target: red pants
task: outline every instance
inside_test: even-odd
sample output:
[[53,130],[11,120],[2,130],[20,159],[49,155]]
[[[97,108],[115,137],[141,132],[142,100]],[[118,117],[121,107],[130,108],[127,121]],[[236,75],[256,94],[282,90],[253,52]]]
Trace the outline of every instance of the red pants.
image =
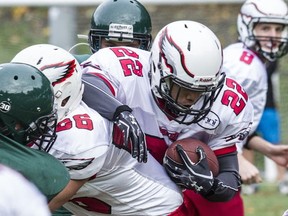
[[187,193],[183,193],[183,203],[182,205],[178,207],[179,208],[172,213],[168,215],[170,216],[198,216],[197,209],[193,202],[191,202],[190,197],[187,196]]
[[237,216],[244,216],[244,204],[239,190],[237,193],[230,201],[226,202],[211,202],[202,197],[201,195],[197,194],[191,190],[186,190],[185,192],[184,190],[184,195],[185,199],[190,199],[188,200],[190,201],[185,203],[190,203],[192,208],[196,208],[193,214],[187,214],[187,216],[232,216],[230,215]]
[[226,202],[211,202],[202,197],[201,195],[197,194],[191,190],[187,190],[183,192],[184,196],[184,200],[183,205],[182,205],[174,212],[169,215],[170,216],[232,216],[230,215],[237,216],[244,216],[244,205],[239,191],[230,201]]

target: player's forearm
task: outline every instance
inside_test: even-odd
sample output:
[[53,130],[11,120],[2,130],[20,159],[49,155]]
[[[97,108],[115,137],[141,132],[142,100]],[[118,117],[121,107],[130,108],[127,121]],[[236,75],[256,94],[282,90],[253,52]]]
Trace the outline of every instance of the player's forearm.
[[257,151],[265,155],[268,155],[270,151],[271,147],[272,144],[269,142],[263,139],[262,137],[258,136],[254,136],[249,140],[248,145],[249,148]]
[[238,171],[238,165],[237,154],[236,152],[228,155],[218,157],[219,166],[220,170],[219,169],[219,174],[215,179],[213,189],[205,198],[209,200],[209,201],[218,202],[223,202],[228,201],[233,198],[238,191],[239,188],[241,183],[240,181],[240,177]]
[[87,179],[83,179],[85,180],[70,180],[67,186],[56,196],[49,202],[49,208],[52,213],[62,206],[72,198],[77,192],[87,181]]

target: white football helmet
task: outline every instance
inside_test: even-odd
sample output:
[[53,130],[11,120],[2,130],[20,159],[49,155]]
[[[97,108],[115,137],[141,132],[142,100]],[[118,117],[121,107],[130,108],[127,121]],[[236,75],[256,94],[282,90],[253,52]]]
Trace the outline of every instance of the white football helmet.
[[[225,75],[221,72],[223,57],[221,45],[218,39],[212,31],[201,23],[185,20],[173,22],[165,26],[157,35],[153,43],[151,50],[151,86],[154,98],[165,114],[178,122],[184,124],[196,123],[205,117],[209,112],[214,101],[217,96],[216,90],[223,86]],[[202,92],[201,97],[190,107],[184,106],[178,103],[176,99],[171,98],[171,87],[175,84],[186,89],[198,92]],[[165,104],[164,107],[160,104]]]
[[[254,49],[270,61],[274,61],[287,53],[288,35],[288,11],[286,3],[282,0],[247,0],[242,6],[240,12],[238,16],[237,25],[239,36],[239,40],[243,42],[248,48]],[[254,28],[257,23],[269,23],[282,24],[284,25],[284,29],[280,38],[275,37],[271,38],[263,37],[256,37],[254,32]],[[266,41],[264,40],[275,41],[279,41],[282,43],[276,48],[272,48],[267,50],[260,45],[259,41]]]
[[47,44],[37,44],[26,48],[21,51],[13,58],[11,62],[16,62],[25,63],[33,66],[37,68],[45,74],[48,78],[53,86],[55,98],[55,104],[57,111],[58,117],[58,121],[61,121],[69,112],[73,110],[79,105],[82,98],[84,87],[81,80],[82,74],[81,69],[79,64],[72,54],[65,50],[59,47],[53,45]]

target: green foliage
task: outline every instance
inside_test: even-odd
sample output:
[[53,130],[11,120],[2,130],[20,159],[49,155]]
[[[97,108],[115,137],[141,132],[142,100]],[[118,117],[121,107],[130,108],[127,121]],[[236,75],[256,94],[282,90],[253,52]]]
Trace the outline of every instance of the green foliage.
[[277,185],[276,184],[266,183],[265,182],[260,184],[260,189],[257,193],[250,195],[244,195],[242,196],[244,201],[245,211],[245,216],[282,216],[282,215],[287,208],[288,210],[288,197],[280,194],[277,189]]
[[31,45],[38,43],[47,43],[48,41],[47,13],[47,8],[43,9],[39,8],[30,8],[30,9],[23,7],[23,9],[19,8],[0,8],[0,28],[2,30],[0,34],[0,63],[9,62],[14,56],[18,52],[24,48]]

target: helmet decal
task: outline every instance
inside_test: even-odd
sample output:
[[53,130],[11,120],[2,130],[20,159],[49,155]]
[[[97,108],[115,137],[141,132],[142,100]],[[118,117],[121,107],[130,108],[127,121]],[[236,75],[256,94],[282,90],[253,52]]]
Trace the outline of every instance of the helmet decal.
[[7,101],[3,101],[1,102],[0,103],[0,111],[4,113],[5,113],[9,112],[11,108],[11,104]]
[[[183,68],[186,73],[193,78],[194,76],[188,69],[185,62],[185,58],[184,53],[181,49],[173,39],[168,33],[168,28],[166,27],[162,32],[162,34],[159,41],[159,46],[161,54],[165,62],[165,64],[169,69],[172,74],[177,74],[177,72],[173,67],[172,65],[176,65],[176,63],[174,57],[176,56],[180,56],[180,61]],[[191,43],[188,43],[187,48],[189,50],[191,49],[190,44]],[[167,56],[166,57],[165,53],[171,55]]]
[[55,99],[55,103],[57,110],[58,120],[60,120],[66,116],[71,110],[75,109],[81,101],[84,88],[81,79],[82,73],[81,68],[79,64],[73,55],[66,50],[62,48],[49,44],[37,44],[28,47],[19,52],[12,60],[12,62],[25,63],[33,66],[41,71],[48,79],[53,87]]
[[52,84],[52,86],[54,86],[60,83],[65,81],[65,80],[73,75],[74,71],[77,71],[76,67],[75,60],[72,60],[68,62],[61,62],[53,64],[46,65],[40,68],[41,71],[45,72]]
[[109,31],[108,36],[113,37],[118,37],[122,39],[124,37],[133,39],[133,25],[129,25],[121,24],[111,23],[109,26]]

